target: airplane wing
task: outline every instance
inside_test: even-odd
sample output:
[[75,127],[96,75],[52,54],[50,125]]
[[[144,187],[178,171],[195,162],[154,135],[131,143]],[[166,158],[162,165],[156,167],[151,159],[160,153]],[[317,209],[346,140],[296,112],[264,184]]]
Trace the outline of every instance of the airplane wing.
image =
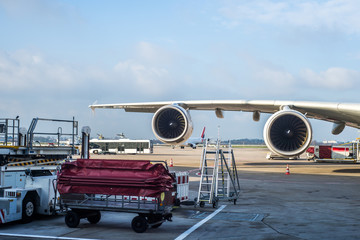
[[267,113],[271,114],[264,127],[263,131],[265,144],[274,153],[278,155],[287,157],[298,156],[304,152],[310,145],[312,140],[312,128],[308,118],[311,118],[333,122],[332,134],[337,134],[341,133],[346,125],[360,129],[360,104],[354,103],[341,103],[302,101],[272,101],[260,100],[256,101],[236,100],[225,101],[215,100],[211,101],[178,101],[158,102],[136,103],[112,104],[98,104],[88,106],[93,109],[99,108],[122,109],[128,112],[145,112],[154,113],[152,121],[152,128],[156,137],[163,142],[174,145],[185,142],[192,135],[193,127],[189,110],[214,110],[217,117],[223,118],[223,111],[236,111],[253,112],[253,120],[258,121],[260,117],[260,113]]
[[360,104],[356,103],[315,102],[309,101],[287,101],[265,100],[253,100],[249,101],[245,100],[210,100],[206,101],[177,101],[155,102],[133,103],[109,104],[98,104],[88,106],[93,110],[97,108],[123,109],[127,112],[143,112],[154,113],[163,106],[176,104],[187,110],[214,110],[218,112],[225,111],[239,111],[265,113],[275,113],[282,109],[286,106],[292,109],[300,112],[309,118],[317,119],[337,123],[343,123],[348,126],[356,128],[360,128]]

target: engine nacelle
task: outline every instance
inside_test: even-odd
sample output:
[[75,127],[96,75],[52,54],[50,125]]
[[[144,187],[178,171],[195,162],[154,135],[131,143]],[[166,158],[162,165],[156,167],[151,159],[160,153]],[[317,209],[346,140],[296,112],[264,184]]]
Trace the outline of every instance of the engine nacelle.
[[265,143],[270,150],[276,154],[287,157],[297,156],[304,152],[309,146],[312,140],[312,128],[310,123],[306,117],[301,113],[294,110],[288,109],[279,111],[272,115],[267,121],[265,125],[263,134],[264,136]]
[[193,130],[193,126],[190,115],[185,109],[180,106],[176,105],[168,105],[162,107],[156,111],[153,117],[152,122],[152,128],[155,135],[159,140],[165,143],[170,144],[179,144],[186,141],[191,135]]

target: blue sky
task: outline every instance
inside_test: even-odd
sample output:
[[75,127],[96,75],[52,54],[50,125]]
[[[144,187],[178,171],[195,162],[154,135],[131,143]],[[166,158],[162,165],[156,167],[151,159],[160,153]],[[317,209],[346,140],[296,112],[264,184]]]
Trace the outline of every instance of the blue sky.
[[[355,0],[303,1],[260,0],[244,1],[90,1],[0,0],[0,107],[3,117],[20,116],[24,127],[28,126],[33,117],[61,118],[70,119],[75,116],[81,126],[90,125],[94,134],[99,133],[109,137],[122,132],[132,138],[153,138],[150,123],[152,115],[112,110],[97,110],[94,116],[87,106],[93,103],[113,103],[178,100],[236,99],[257,100],[295,100],[345,102],[359,102],[360,56],[359,40],[360,30],[360,2]],[[199,136],[203,126],[207,126],[207,136],[217,136],[219,125],[222,138],[262,138],[262,128],[269,115],[263,114],[260,122],[253,122],[251,114],[236,112],[225,112],[225,119],[216,119],[214,112],[191,112],[195,127],[194,134]],[[348,128],[339,136],[331,135],[331,124],[319,121],[312,121],[315,140],[352,140],[359,136],[359,130]]]

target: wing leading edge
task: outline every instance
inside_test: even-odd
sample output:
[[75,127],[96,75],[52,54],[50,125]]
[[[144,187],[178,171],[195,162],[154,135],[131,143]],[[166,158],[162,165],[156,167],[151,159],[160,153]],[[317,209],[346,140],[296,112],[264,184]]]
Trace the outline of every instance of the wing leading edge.
[[173,101],[155,102],[133,103],[107,104],[102,104],[90,105],[89,107],[94,110],[98,108],[119,109],[123,109],[128,112],[143,112],[154,113],[163,106],[176,104],[181,106],[187,110],[199,110],[232,111],[256,112],[267,113],[274,113],[283,109],[283,107],[287,106],[304,114],[310,118],[318,119],[336,123],[343,123],[348,126],[356,128],[360,128],[360,104],[356,103],[345,103],[323,102],[299,101],[287,101],[265,100],[253,100],[249,101],[245,100],[209,100],[207,101]]

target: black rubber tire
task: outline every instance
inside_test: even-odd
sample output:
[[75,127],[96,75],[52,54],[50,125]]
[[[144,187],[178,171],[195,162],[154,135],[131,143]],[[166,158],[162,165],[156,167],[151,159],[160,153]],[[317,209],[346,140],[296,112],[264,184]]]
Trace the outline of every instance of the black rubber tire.
[[28,196],[26,196],[23,201],[22,206],[22,223],[28,223],[32,221],[36,213],[36,209],[35,200],[32,198]]
[[175,201],[174,206],[180,206],[181,205],[181,201],[178,197]]
[[148,227],[148,224],[146,218],[142,216],[136,216],[132,221],[131,225],[133,230],[138,233],[142,233],[146,231]]
[[200,201],[199,205],[202,209],[205,205],[205,202],[204,201]]
[[87,219],[89,222],[89,223],[94,224],[98,223],[101,219],[101,213],[100,211],[96,211],[94,215],[88,216]]
[[218,200],[215,200],[213,203],[213,208],[218,208]]
[[69,213],[68,211],[65,217],[65,222],[67,226],[71,228],[76,228],[79,224],[80,222],[80,218],[79,214],[73,211],[69,211]]

